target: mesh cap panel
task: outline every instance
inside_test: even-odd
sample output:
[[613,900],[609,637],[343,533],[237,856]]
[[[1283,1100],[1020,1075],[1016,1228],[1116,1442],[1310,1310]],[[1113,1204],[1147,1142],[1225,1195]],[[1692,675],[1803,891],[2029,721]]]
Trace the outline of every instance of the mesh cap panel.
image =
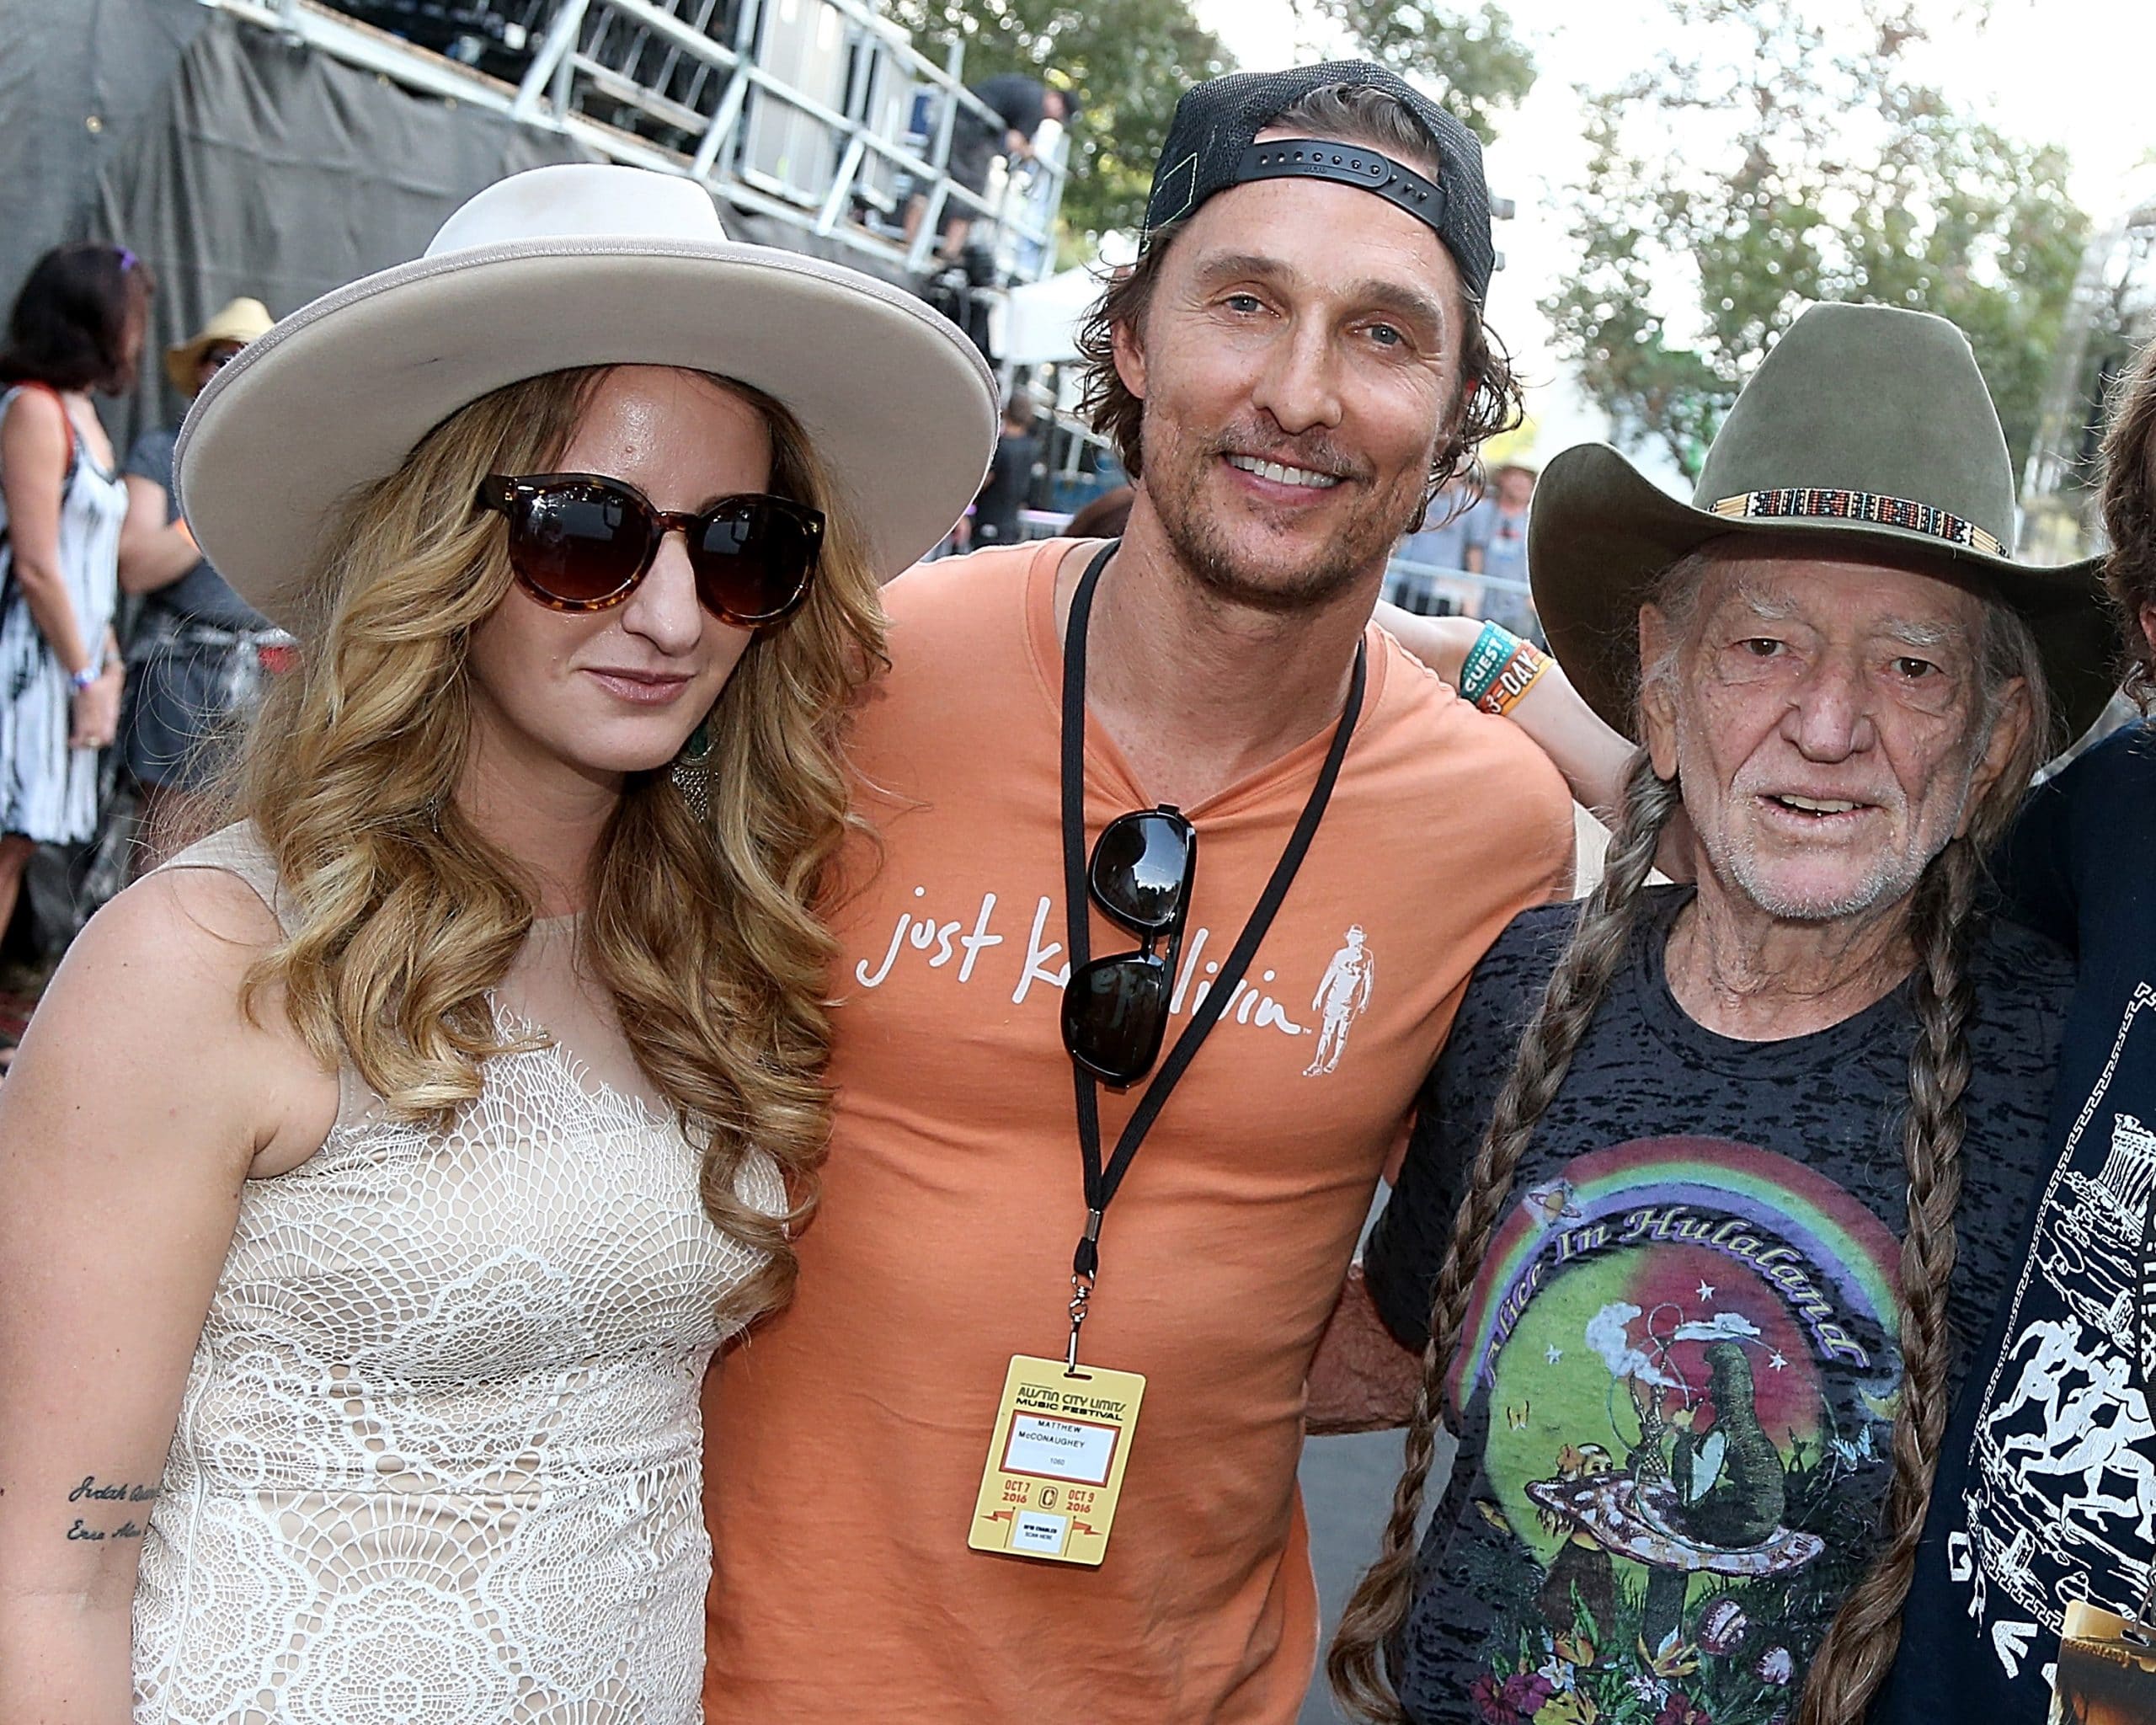
[[1409,209],[1436,232],[1454,258],[1473,299],[1484,301],[1495,263],[1489,199],[1479,141],[1462,122],[1384,67],[1368,61],[1338,61],[1272,72],[1234,73],[1195,86],[1180,99],[1156,167],[1146,212],[1145,243],[1160,229],[1189,215],[1214,194],[1250,179],[1269,176],[1246,171],[1245,157],[1257,134],[1302,99],[1315,91],[1342,86],[1376,91],[1401,104],[1426,133],[1438,160],[1434,180],[1445,194],[1436,213]]

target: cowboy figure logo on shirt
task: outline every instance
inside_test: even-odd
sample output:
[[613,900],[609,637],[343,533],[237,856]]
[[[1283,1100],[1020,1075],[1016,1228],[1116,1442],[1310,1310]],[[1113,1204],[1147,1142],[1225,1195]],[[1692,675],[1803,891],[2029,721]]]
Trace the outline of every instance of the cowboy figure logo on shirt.
[[2003,1671],[2018,1676],[2041,1628],[2058,1633],[2068,1605],[2082,1598],[2117,1611],[2136,1609],[2147,1580],[2145,1555],[2156,1535],[2156,1425],[2146,1389],[2155,1351],[2146,1248],[2149,1214],[2156,1200],[2156,1134],[2133,1113],[2106,1107],[2111,1075],[2120,1069],[2142,1016],[2156,1001],[2144,986],[2128,1006],[2104,1080],[2089,1098],[2039,1203],[2033,1248],[2009,1316],[2006,1348],[1992,1370],[1976,1432],[1966,1525],[1946,1538],[1951,1574],[1970,1589],[1969,1608]]
[[1794,1714],[1799,1674],[1869,1554],[1837,1548],[1836,1530],[1875,1519],[1899,1372],[1891,1289],[1896,1242],[1848,1194],[1790,1161],[1746,1146],[1670,1138],[1577,1157],[1558,1179],[1529,1190],[1497,1236],[1476,1290],[1454,1393],[1485,1397],[1490,1412],[1465,1573],[1494,1610],[1470,1691],[1482,1718],[1497,1725],[1762,1725]]
[[1312,1011],[1321,1016],[1317,1049],[1304,1076],[1310,1077],[1331,1073],[1338,1066],[1353,1022],[1369,1007],[1374,980],[1374,961],[1367,947],[1364,930],[1358,923],[1345,931],[1345,945],[1333,956],[1320,983],[1312,1003]]

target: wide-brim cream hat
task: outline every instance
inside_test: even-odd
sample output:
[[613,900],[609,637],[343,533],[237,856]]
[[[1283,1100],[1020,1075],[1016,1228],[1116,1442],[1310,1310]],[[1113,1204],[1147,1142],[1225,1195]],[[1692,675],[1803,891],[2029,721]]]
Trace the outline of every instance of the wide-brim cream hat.
[[214,345],[228,344],[242,348],[269,332],[275,323],[264,305],[257,298],[241,296],[233,298],[217,311],[194,336],[166,350],[164,362],[168,377],[179,393],[190,396],[197,388],[197,369],[205,353]]
[[918,299],[855,270],[773,248],[727,240],[710,195],[692,179],[605,163],[531,169],[485,188],[448,218],[421,259],[363,278],[285,318],[227,364],[195,399],[176,445],[176,489],[182,510],[205,556],[242,596],[275,622],[308,624],[302,595],[323,531],[352,489],[391,474],[429,430],[462,407],[504,386],[561,369],[627,364],[675,366],[736,379],[774,397],[793,412],[860,518],[878,574],[894,575],[936,545],[978,494],[995,445],[1001,409],[992,373],[965,334]]

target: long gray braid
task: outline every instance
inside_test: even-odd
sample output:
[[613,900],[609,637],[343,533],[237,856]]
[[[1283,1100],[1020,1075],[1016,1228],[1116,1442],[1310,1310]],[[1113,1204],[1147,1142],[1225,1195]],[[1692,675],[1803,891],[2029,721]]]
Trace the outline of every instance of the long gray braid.
[[1662,832],[1679,804],[1677,784],[1657,777],[1644,750],[1630,765],[1620,818],[1598,883],[1529,1023],[1475,1162],[1434,1289],[1422,1376],[1406,1439],[1403,1466],[1379,1553],[1348,1601],[1326,1664],[1337,1701],[1352,1718],[1396,1725],[1407,1718],[1384,1674],[1384,1653],[1412,1605],[1417,1525],[1432,1461],[1444,1381],[1456,1350],[1475,1278],[1508,1198],[1518,1162],[1562,1082],[1578,1044],[1625,956]]

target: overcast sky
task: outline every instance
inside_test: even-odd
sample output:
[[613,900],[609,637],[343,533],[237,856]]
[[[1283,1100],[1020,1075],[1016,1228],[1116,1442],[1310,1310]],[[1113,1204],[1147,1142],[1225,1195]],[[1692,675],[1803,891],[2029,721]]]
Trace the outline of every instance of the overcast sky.
[[[1918,10],[1933,38],[1916,51],[1920,73],[2012,131],[2033,141],[2059,142],[2071,153],[2075,195],[2100,227],[2156,189],[2156,0],[1992,0],[1985,24],[1966,0],[1919,0]],[[1567,243],[1555,216],[1550,190],[1577,179],[1583,158],[1577,85],[1602,83],[1646,60],[1668,16],[1662,0],[1511,0],[1510,12],[1536,52],[1541,77],[1524,108],[1504,118],[1487,160],[1493,191],[1515,199],[1519,214],[1497,231],[1508,266],[1493,282],[1490,317],[1530,377],[1545,386],[1531,393],[1542,456],[1599,430],[1561,383],[1536,301],[1566,259]],[[1338,45],[1300,30],[1290,0],[1196,0],[1198,15],[1251,70],[1281,65]],[[1822,0],[1824,16],[1844,16],[1843,6]]]

